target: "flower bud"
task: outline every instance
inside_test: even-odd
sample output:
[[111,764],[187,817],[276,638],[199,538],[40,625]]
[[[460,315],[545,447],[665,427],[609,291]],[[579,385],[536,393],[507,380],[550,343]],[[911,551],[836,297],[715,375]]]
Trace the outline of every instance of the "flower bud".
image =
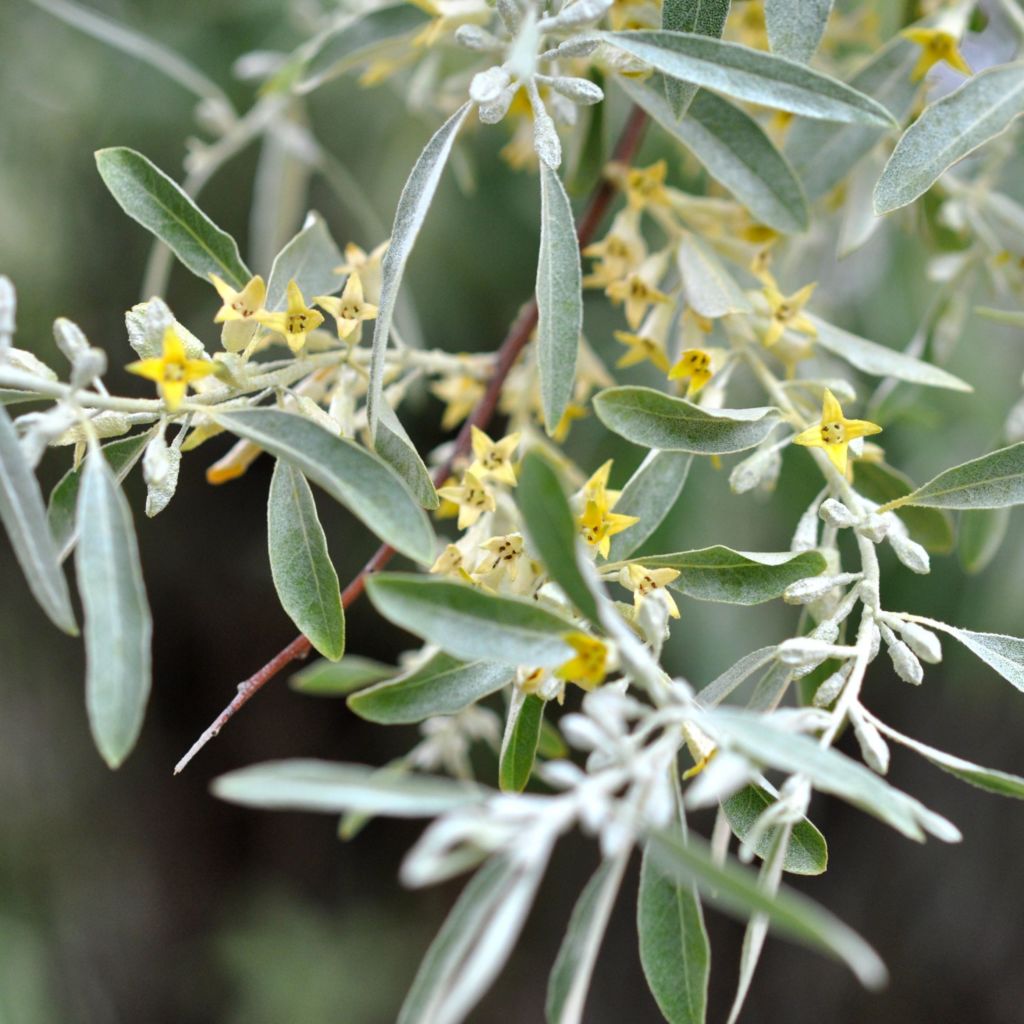
[[881,543],[889,533],[892,522],[887,516],[879,516],[872,513],[863,519],[856,525],[855,529],[858,534],[875,543]]
[[810,577],[798,580],[788,586],[783,593],[783,598],[786,603],[793,604],[808,604],[821,599],[836,587],[844,585],[859,578],[858,574],[847,574]]
[[850,710],[849,717],[862,754],[863,759],[867,765],[879,774],[886,775],[891,757],[888,745],[872,722],[865,718],[859,707],[854,706]]
[[796,552],[808,551],[817,547],[818,541],[818,519],[817,506],[813,503],[803,514],[799,520],[790,545],[790,550]]
[[912,540],[897,533],[890,533],[888,540],[900,562],[917,574],[926,574],[930,572],[930,562],[928,554],[923,546]]
[[836,700],[846,683],[852,666],[848,663],[824,680],[815,692],[812,702],[814,707],[821,708],[827,708]]
[[737,494],[746,493],[760,486],[773,487],[778,477],[781,467],[781,456],[774,447],[764,450],[758,451],[737,463],[730,473],[729,480],[730,489]]
[[888,651],[897,675],[905,681],[914,685],[919,685],[923,678],[923,667],[909,646],[904,641],[899,641],[889,646]]
[[818,516],[828,524],[838,528],[850,528],[857,522],[856,518],[844,504],[833,498],[829,498],[822,503],[818,510]]
[[455,33],[455,41],[466,48],[479,52],[487,52],[502,49],[502,42],[489,32],[479,26],[470,24],[459,25]]
[[793,667],[804,667],[817,665],[833,654],[834,646],[821,640],[810,637],[798,637],[786,640],[778,646],[777,657],[782,664]]
[[589,24],[598,21],[608,10],[612,6],[613,0],[578,0],[563,9],[553,17],[543,19],[539,26],[542,31],[563,31]]
[[542,81],[549,85],[553,91],[565,97],[575,104],[582,105],[593,105],[601,102],[604,98],[604,92],[599,86],[585,78],[563,76],[551,77],[537,75],[537,80]]
[[483,105],[493,104],[499,97],[504,89],[511,83],[511,77],[507,70],[497,66],[475,74],[470,84],[469,91],[470,98],[478,104]]
[[935,664],[942,660],[942,651],[940,639],[935,633],[913,622],[901,622],[896,625],[904,640],[914,654],[924,661]]

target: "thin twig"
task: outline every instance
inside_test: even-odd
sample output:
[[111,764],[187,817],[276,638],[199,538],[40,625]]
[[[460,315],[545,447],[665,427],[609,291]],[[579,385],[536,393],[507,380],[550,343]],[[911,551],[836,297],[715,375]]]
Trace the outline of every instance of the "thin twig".
[[[507,376],[527,343],[537,323],[538,311],[535,299],[531,299],[522,309],[506,335],[498,351],[495,366],[487,388],[461,429],[450,454],[434,473],[434,484],[440,486],[447,479],[457,461],[470,450],[472,425],[485,429],[494,414]],[[255,694],[292,662],[307,657],[311,649],[310,640],[301,634],[279,652],[265,665],[238,686],[237,694],[176,765],[173,774],[179,774],[195,756]],[[592,239],[615,195],[615,185],[603,179],[595,189],[577,225],[577,236],[581,249]],[[647,122],[647,114],[637,106],[631,111],[611,158],[622,163],[630,163],[638,150]],[[367,577],[385,567],[396,552],[389,545],[382,545],[342,592],[342,605],[346,610],[362,595]]]

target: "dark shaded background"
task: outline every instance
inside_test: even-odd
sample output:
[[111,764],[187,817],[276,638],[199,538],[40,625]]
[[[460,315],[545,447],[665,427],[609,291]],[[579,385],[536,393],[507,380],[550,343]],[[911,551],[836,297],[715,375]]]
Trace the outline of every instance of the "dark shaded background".
[[[5,540],[0,545],[0,1016],[1,1024],[214,1024],[381,1024],[393,1020],[420,958],[460,886],[408,893],[394,876],[419,826],[376,821],[351,844],[338,843],[330,817],[260,813],[223,804],[208,796],[208,780],[229,769],[274,757],[313,756],[380,764],[409,747],[416,731],[363,724],[338,703],[298,696],[280,679],[266,689],[179,779],[170,768],[246,676],[291,639],[294,630],[276,604],[264,547],[267,464],[222,489],[205,485],[204,467],[227,446],[219,438],[184,463],[178,496],[158,520],[144,520],[140,482],[129,481],[156,628],[154,692],[140,746],[120,772],[108,772],[91,746],[83,705],[81,645],[57,633],[34,606]],[[787,944],[770,942],[744,1018],[752,1024],[947,1022],[1015,1024],[1024,1018],[1021,843],[1024,809],[974,790],[897,750],[890,778],[962,826],[964,844],[917,846],[839,802],[818,799],[813,816],[830,841],[831,867],[825,877],[796,882],[873,941],[894,972],[888,991],[867,995],[843,968]],[[93,168],[94,148],[130,144],[179,178],[185,137],[194,132],[191,97],[138,63],[78,34],[20,0],[0,3],[0,266],[19,290],[19,344],[59,366],[49,333],[53,317],[68,315],[111,354],[111,386],[139,395],[145,387],[118,368],[132,357],[123,330],[122,311],[137,300],[149,240],[108,198]],[[478,191],[464,196],[447,180],[407,277],[430,343],[450,350],[492,348],[531,287],[536,249],[536,182],[497,161],[497,129],[472,140]],[[1002,679],[948,643],[946,661],[915,690],[875,663],[866,690],[869,706],[903,731],[987,765],[1024,773],[1024,700]],[[892,460],[920,478],[992,446],[1024,365],[1020,335],[973,320],[953,369],[978,385],[980,398],[932,393],[883,436]],[[253,48],[286,48],[300,38],[296,21],[270,0],[106,2],[98,6],[186,53],[244,105],[248,91],[229,79],[233,58]],[[387,87],[368,93],[340,81],[313,98],[309,113],[325,144],[367,187],[378,214],[388,222],[404,176],[428,133]],[[931,293],[913,236],[889,225],[864,252],[823,273],[819,306],[843,324],[888,344],[904,344]],[[732,497],[723,473],[699,466],[661,538],[663,551],[718,542],[749,549],[781,549],[817,484],[807,459],[793,452],[771,501]],[[1021,525],[1017,519],[998,560],[981,578],[966,578],[952,557],[935,559],[933,576],[920,580],[887,558],[886,602],[974,628],[1023,633]],[[545,984],[573,901],[598,859],[593,843],[574,836],[563,844],[511,964],[473,1022],[540,1022]],[[687,603],[673,638],[674,668],[701,685],[745,651],[789,634],[796,614],[786,606],[734,609]],[[629,877],[605,944],[585,1019],[596,1024],[660,1020],[641,976],[633,924],[635,877]],[[221,172],[203,195],[203,207],[245,244],[255,151],[250,148]],[[712,913],[712,1020],[723,1020],[734,985],[741,927]],[[374,546],[366,531],[322,499],[321,512],[341,578],[352,575]],[[212,291],[177,267],[167,297],[178,316],[214,344]],[[388,661],[409,644],[358,603],[349,614],[350,649]],[[571,451],[586,466],[614,454],[620,481],[640,456],[586,422],[575,432]],[[309,204],[326,215],[338,239],[366,243],[332,195],[315,182]],[[439,408],[431,399],[413,411],[412,433],[434,444]],[[612,320],[597,301],[588,312],[588,334],[609,355]],[[48,457],[41,472],[48,485],[66,468],[66,452]],[[675,182],[693,169],[670,152]],[[655,138],[643,158],[663,152]]]

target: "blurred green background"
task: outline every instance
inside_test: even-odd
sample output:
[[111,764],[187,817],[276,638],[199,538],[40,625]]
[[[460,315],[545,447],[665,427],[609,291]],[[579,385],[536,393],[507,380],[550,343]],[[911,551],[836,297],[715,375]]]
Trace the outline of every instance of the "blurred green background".
[[[81,645],[53,631],[32,602],[4,539],[0,555],[0,1024],[284,1024],[382,1024],[393,1020],[420,958],[459,888],[458,882],[419,893],[401,889],[395,871],[419,826],[376,821],[351,844],[338,843],[330,817],[253,812],[220,803],[207,794],[209,779],[232,768],[275,757],[313,756],[381,764],[413,744],[416,731],[363,724],[338,703],[299,696],[278,679],[177,779],[170,768],[246,677],[293,637],[293,629],[275,601],[265,547],[266,463],[222,489],[205,485],[204,468],[228,446],[219,438],[184,463],[178,496],[158,520],[145,521],[140,481],[129,482],[155,624],[155,688],[139,747],[120,772],[109,773],[91,746],[83,705]],[[192,97],[148,68],[76,32],[21,0],[0,3],[0,268],[19,288],[18,343],[58,366],[49,324],[58,315],[72,317],[111,356],[110,386],[136,395],[145,387],[119,370],[131,358],[122,312],[139,298],[149,239],[109,199],[94,169],[92,152],[106,145],[134,146],[180,180],[185,139],[196,132]],[[743,1020],[751,1022],[1020,1022],[1024,977],[1019,968],[1024,880],[1018,866],[1024,813],[897,751],[891,778],[961,825],[966,838],[960,847],[916,846],[842,804],[818,799],[812,815],[831,843],[831,871],[797,884],[869,937],[894,971],[890,989],[865,994],[842,968],[790,945],[771,942]],[[511,171],[496,156],[505,139],[499,129],[476,133],[466,150],[478,185],[466,194],[447,176],[406,280],[429,344],[452,350],[492,349],[530,289],[535,272],[537,187],[533,176]],[[867,700],[877,714],[918,738],[993,767],[1024,773],[1024,698],[950,642],[945,662],[917,690],[897,681],[880,658],[868,679]],[[883,436],[890,460],[919,479],[994,446],[1024,366],[1021,334],[971,318],[952,369],[977,385],[978,397],[929,393]],[[820,269],[819,311],[888,345],[904,345],[937,286],[926,283],[922,250],[905,223],[886,226],[864,250],[837,266],[829,263],[835,225],[825,225],[803,262]],[[93,5],[185,53],[245,109],[251,90],[231,77],[232,61],[252,49],[287,49],[302,38],[302,6],[256,0],[104,1]],[[339,80],[312,97],[307,113],[325,147],[363,184],[376,216],[389,223],[404,176],[429,133],[388,86],[367,92]],[[805,455],[791,452],[775,496],[731,496],[724,472],[698,466],[659,541],[664,551],[719,542],[745,549],[782,549],[818,483]],[[933,576],[919,579],[886,557],[885,603],[974,628],[1024,634],[1022,523],[1016,516],[998,560],[979,578],[964,576],[954,557],[933,559]],[[542,1020],[545,985],[572,903],[598,859],[593,843],[574,836],[562,846],[511,965],[471,1019],[479,1024],[531,1024]],[[738,609],[687,602],[671,643],[675,668],[700,686],[744,652],[790,634],[797,613],[783,605]],[[586,1013],[587,1022],[654,1022],[661,1019],[644,985],[636,950],[632,876],[613,918]],[[201,205],[247,249],[257,148],[251,146],[228,164],[205,190]],[[741,928],[712,913],[712,1020],[722,1019],[734,986]],[[320,508],[341,579],[350,577],[375,546],[364,529],[322,499]],[[176,267],[166,297],[179,318],[212,343],[213,291]],[[411,642],[384,625],[360,601],[349,614],[350,650],[388,661]],[[619,484],[641,456],[588,421],[575,430],[569,450],[586,468],[614,455]],[[318,179],[308,202],[326,216],[339,242],[376,243]],[[611,331],[620,324],[599,299],[588,305],[587,332],[598,351],[614,359]],[[409,428],[428,447],[441,441],[433,399],[414,407]],[[675,184],[692,172],[677,153],[652,134],[642,157],[669,156]],[[66,468],[66,451],[47,457],[40,474],[50,486]]]

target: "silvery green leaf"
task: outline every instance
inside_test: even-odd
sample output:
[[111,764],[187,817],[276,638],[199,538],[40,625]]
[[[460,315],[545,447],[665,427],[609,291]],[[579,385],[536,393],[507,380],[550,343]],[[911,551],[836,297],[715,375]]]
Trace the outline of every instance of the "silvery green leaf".
[[989,68],[967,79],[960,87],[930,105],[902,136],[885,167],[875,189],[875,210],[881,215],[911,203],[930,188],[946,169],[991,139],[1007,130],[1013,121],[1024,112],[1024,61]]
[[468,101],[454,113],[437,131],[428,142],[412,169],[399,198],[389,244],[382,261],[382,282],[377,317],[375,321],[367,403],[368,421],[371,439],[375,439],[382,395],[384,364],[395,306],[405,267],[432,201],[456,136],[472,106]]
[[142,576],[131,511],[108,462],[97,448],[86,457],[77,503],[77,524],[80,537],[76,552],[76,574],[83,607],[86,662],[86,701],[91,731],[98,750],[111,769],[119,766],[133,747],[141,728],[151,683],[151,644],[152,624]]
[[354,691],[392,677],[396,671],[394,667],[357,655],[346,654],[337,663],[320,658],[290,677],[289,684],[292,689],[308,695],[319,696],[346,696]]
[[540,697],[514,690],[509,710],[509,718],[500,754],[499,769],[499,786],[502,791],[517,793],[525,789],[533,770],[543,718],[545,703]]
[[275,589],[286,613],[319,653],[334,662],[343,655],[345,644],[345,620],[337,574],[329,556],[325,535],[318,518],[312,491],[302,473],[288,463],[278,460],[275,466],[270,486],[268,505],[268,542],[270,563]]
[[917,489],[888,503],[893,508],[910,505],[944,509],[995,509],[1024,503],[1024,442],[1019,442],[944,471]]
[[1011,513],[1009,507],[994,509],[974,509],[963,512],[959,519],[958,540],[958,553],[961,564],[967,573],[975,574],[987,567],[998,552],[1006,535]]
[[622,864],[614,860],[604,860],[587,883],[576,903],[549,978],[545,1010],[547,1024],[578,1024],[582,1021],[585,1002],[600,944],[606,930],[609,916],[622,880]]
[[840,216],[839,234],[836,245],[836,258],[843,259],[860,249],[872,238],[884,221],[874,213],[872,197],[874,184],[882,168],[882,158],[873,152],[853,170],[848,179],[845,201]]
[[852,930],[819,905],[796,892],[784,888],[774,895],[766,893],[753,873],[730,861],[722,865],[716,864],[707,843],[692,834],[685,845],[674,835],[665,831],[652,833],[649,846],[652,858],[666,875],[680,884],[695,884],[709,900],[738,917],[747,918],[753,913],[765,913],[776,930],[804,944],[828,953],[845,963],[865,986],[879,989],[888,979],[884,965],[872,948]]
[[557,473],[549,461],[535,449],[527,453],[520,470],[516,498],[531,545],[552,578],[584,616],[592,622],[598,622],[598,610],[594,596],[581,572],[577,560],[578,530]]
[[833,78],[798,63],[737,44],[688,33],[653,30],[603,33],[607,43],[625,51],[669,77],[717,91],[730,97],[822,120],[888,126],[896,124],[886,108],[870,97]]
[[676,250],[677,263],[680,273],[683,291],[687,304],[702,316],[713,318],[735,313],[750,312],[751,307],[739,286],[717,255],[703,240],[693,233],[685,232]]
[[737,751],[757,762],[784,772],[805,774],[817,790],[838,796],[888,824],[909,838],[923,842],[926,831],[946,842],[960,841],[960,833],[950,822],[925,807],[914,798],[894,788],[861,764],[834,749],[821,747],[815,739],[782,728],[768,720],[764,715],[719,707],[699,723],[730,749]]
[[185,267],[206,281],[212,271],[236,288],[241,289],[252,276],[240,257],[237,244],[233,238],[214,224],[176,183],[139,152],[124,147],[97,150],[95,157],[99,173],[111,194],[124,211],[169,247]]
[[[905,506],[895,511],[909,531],[911,536],[933,553],[946,554],[953,550],[954,542],[953,522],[949,513],[943,510]],[[857,491],[870,500],[882,504],[902,496],[915,488],[912,480],[904,474],[885,463],[859,461],[854,464],[855,484]]]
[[688,596],[701,600],[747,605],[757,604],[780,597],[789,585],[806,577],[815,576],[825,571],[827,563],[823,555],[816,551],[768,553],[739,552],[720,545],[703,549],[644,557],[638,560],[647,568],[676,568],[681,574],[669,585]]
[[713,707],[726,698],[746,680],[761,668],[774,661],[778,649],[774,645],[760,648],[746,655],[723,672],[698,692],[698,700],[702,706]]
[[556,429],[572,396],[580,334],[583,316],[579,247],[570,202],[558,174],[545,164],[540,169],[541,195],[541,232],[536,287],[538,314],[537,339],[537,357],[545,424],[549,434]]
[[39,486],[22,453],[14,426],[4,408],[0,405],[0,518],[31,591],[52,622],[65,632],[76,636],[78,631],[67,584],[60,565],[59,549],[47,524],[47,518]]
[[664,872],[649,848],[645,847],[641,869],[637,911],[637,922],[641,964],[649,987],[665,1019],[671,1024],[704,1024],[706,1017],[708,980],[710,968],[710,950],[700,902],[694,883],[678,881]]
[[518,937],[546,865],[546,858],[530,860],[497,855],[481,868],[466,886],[427,953],[399,1014],[397,1024],[460,1024],[485,992],[503,965]]
[[427,509],[436,509],[440,503],[432,479],[415,446],[398,417],[386,399],[382,399],[379,409],[380,416],[376,446],[376,452],[401,478],[420,504]]
[[205,348],[199,339],[175,319],[173,313],[161,298],[155,296],[148,301],[136,304],[125,313],[125,323],[130,345],[140,358],[159,357],[162,353],[162,344],[165,331],[172,326],[182,342],[189,360],[205,357]]
[[533,114],[533,135],[534,149],[541,163],[556,172],[562,161],[562,146],[555,124],[537,90],[535,81],[531,79],[528,86],[528,93]]
[[[665,30],[694,33],[714,38],[721,38],[730,9],[730,0],[666,0],[662,5],[661,28]],[[697,86],[670,78],[659,77],[657,86],[668,101],[674,122],[682,121],[697,91]]]
[[764,11],[769,42],[772,52],[796,61],[805,62],[813,55],[824,33],[834,0],[765,0]]
[[153,518],[166,508],[175,494],[179,477],[182,454],[179,448],[164,445],[164,452],[163,457],[166,464],[162,473],[158,479],[147,479],[147,495],[145,509],[145,513],[148,518]]
[[0,275],[0,362],[10,349],[15,328],[17,302],[15,289],[10,279],[5,275]]
[[[785,153],[800,178],[809,199],[813,201],[829,193],[847,174],[881,139],[885,129],[875,126],[834,124],[798,120],[787,135]],[[861,92],[870,95],[885,106],[901,124],[908,114],[919,92],[917,83],[910,79],[921,49],[901,35],[895,35],[850,80],[850,85]]]
[[302,228],[284,247],[275,258],[268,278],[265,305],[266,310],[282,310],[286,303],[287,286],[290,280],[295,280],[304,296],[327,295],[337,291],[343,280],[333,270],[345,260],[322,217],[313,210],[308,215]]
[[672,511],[686,482],[692,462],[692,455],[681,452],[650,450],[623,489],[615,506],[616,513],[638,517],[639,521],[612,538],[609,559],[615,562],[628,558],[647,540]]
[[413,5],[401,3],[340,16],[310,43],[306,52],[300,51],[302,62],[294,88],[301,96],[313,91],[323,84],[341,75],[369,57],[376,49],[401,36],[413,33],[425,26],[431,17],[424,10]]
[[574,3],[564,5],[557,15],[543,20],[540,27],[544,32],[563,32],[590,24],[597,21],[604,16],[611,7],[613,0],[575,0]]
[[439,651],[423,663],[395,678],[390,678],[349,697],[348,706],[363,719],[383,724],[411,724],[439,715],[454,715],[507,685],[514,679],[515,669],[507,665],[482,660],[463,662]]
[[630,386],[607,388],[595,396],[594,404],[599,420],[613,432],[642,447],[704,455],[733,453],[755,447],[775,428],[781,418],[778,410],[768,407],[745,409],[708,409],[650,388]]
[[893,740],[921,755],[939,768],[972,785],[992,793],[1024,800],[1024,778],[1008,773],[983,767],[951,754],[944,752],[900,733],[883,723],[876,722],[880,729]]
[[967,630],[926,618],[927,625],[951,635],[1018,689],[1024,692],[1024,639],[1006,635]]
[[894,377],[911,383],[966,392],[974,391],[971,385],[943,369],[898,351],[868,340],[841,329],[814,315],[809,315],[817,329],[816,343],[862,372],[879,377]]
[[[55,486],[50,495],[46,515],[49,528],[55,541],[62,562],[71,551],[77,538],[75,519],[75,512],[81,480],[82,467],[70,469]],[[103,445],[102,450],[116,476],[118,483],[122,482],[138,460],[150,439],[148,431]]]
[[285,460],[342,504],[380,539],[411,559],[426,564],[433,562],[434,534],[426,515],[399,477],[379,457],[348,440],[336,437],[309,420],[297,415],[269,408],[251,408],[237,411],[210,413],[215,420],[231,432],[252,442],[279,459]]
[[266,762],[231,772],[214,780],[211,789],[215,796],[233,803],[275,810],[300,810],[335,814],[354,811],[399,818],[428,818],[480,800],[485,792],[475,785],[433,776],[386,774],[364,765],[298,759]]
[[574,651],[562,639],[566,633],[576,631],[578,627],[531,601],[487,594],[474,587],[441,578],[392,573],[384,573],[369,577],[366,590],[378,611],[397,625],[437,645],[457,658],[492,661],[515,665],[525,662],[533,666],[556,666],[569,659]]
[[[828,849],[823,835],[805,816],[793,825],[786,851],[783,866],[784,871],[800,875],[820,875],[828,868]],[[761,786],[750,784],[722,802],[722,809],[734,834],[741,840],[747,836],[762,813],[776,802],[777,797]],[[773,846],[779,826],[773,826],[762,833],[755,845],[755,852],[761,859],[766,859]]]

